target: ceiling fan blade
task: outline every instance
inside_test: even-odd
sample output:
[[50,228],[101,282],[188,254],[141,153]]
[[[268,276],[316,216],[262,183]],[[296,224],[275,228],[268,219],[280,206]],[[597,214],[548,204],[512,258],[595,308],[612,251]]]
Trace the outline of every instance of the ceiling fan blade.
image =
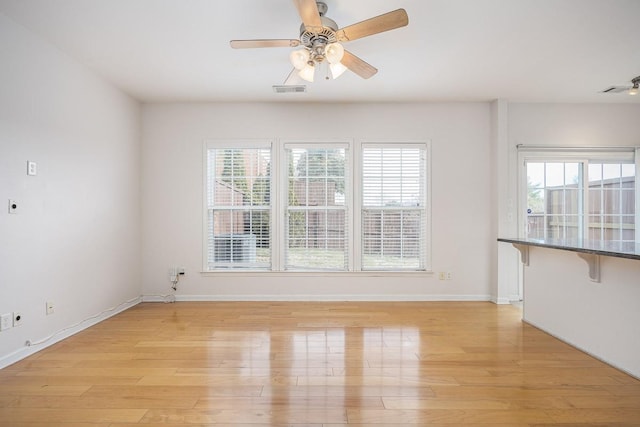
[[355,24],[348,26],[337,31],[336,35],[339,41],[349,41],[380,33],[402,27],[408,25],[408,15],[404,9],[397,9],[397,10],[365,20]]
[[343,65],[356,74],[365,79],[369,78],[376,74],[378,71],[377,69],[361,59],[356,56],[345,50],[344,55],[341,61],[340,61]]
[[316,0],[294,0],[294,3],[302,20],[303,23],[307,30],[314,31],[318,31],[322,28],[322,24],[320,16],[316,2]]
[[255,39],[253,40],[231,40],[230,43],[231,47],[235,49],[254,48],[286,47],[295,47],[300,45],[300,41],[292,39]]

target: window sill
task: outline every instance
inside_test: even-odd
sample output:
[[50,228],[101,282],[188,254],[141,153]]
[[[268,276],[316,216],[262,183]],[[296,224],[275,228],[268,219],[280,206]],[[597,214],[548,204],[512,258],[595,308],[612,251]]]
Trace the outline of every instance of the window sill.
[[267,276],[276,277],[431,277],[435,274],[432,270],[418,271],[353,271],[349,272],[345,271],[268,271],[246,270],[238,270],[234,271],[200,271],[202,277],[222,277],[226,276],[247,277],[263,277]]

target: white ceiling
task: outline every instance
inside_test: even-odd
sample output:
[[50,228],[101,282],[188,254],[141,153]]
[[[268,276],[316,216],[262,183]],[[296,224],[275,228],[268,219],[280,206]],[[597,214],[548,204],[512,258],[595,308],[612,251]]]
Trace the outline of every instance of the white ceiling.
[[0,0],[0,12],[47,40],[142,102],[238,101],[377,102],[412,101],[484,101],[500,98],[513,101],[546,102],[640,102],[640,96],[598,93],[611,85],[629,85],[630,80],[640,74],[640,0],[325,0],[329,7],[327,15],[343,27],[398,8],[405,8],[409,16],[409,26],[347,43],[345,48],[381,70],[372,79],[364,80],[349,72],[336,81],[319,81],[309,85],[307,94],[274,94],[272,85],[282,84],[291,69],[288,59],[291,48],[236,50],[229,47],[229,39],[278,38],[298,38],[300,20],[292,0]]

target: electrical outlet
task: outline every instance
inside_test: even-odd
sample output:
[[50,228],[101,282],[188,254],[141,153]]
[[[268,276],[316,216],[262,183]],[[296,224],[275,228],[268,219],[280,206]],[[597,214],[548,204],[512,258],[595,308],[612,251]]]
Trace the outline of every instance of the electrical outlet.
[[46,302],[46,314],[49,315],[53,314],[54,312],[54,306],[53,302],[49,301],[50,302]]
[[22,314],[20,312],[14,312],[13,315],[13,327],[21,326],[23,317]]
[[38,175],[37,174],[37,163],[32,161],[27,161],[27,175],[32,176]]
[[7,313],[0,316],[0,331],[3,331],[9,329],[13,327],[12,320],[12,315],[11,313]]
[[446,280],[452,280],[452,272],[447,272],[446,275]]

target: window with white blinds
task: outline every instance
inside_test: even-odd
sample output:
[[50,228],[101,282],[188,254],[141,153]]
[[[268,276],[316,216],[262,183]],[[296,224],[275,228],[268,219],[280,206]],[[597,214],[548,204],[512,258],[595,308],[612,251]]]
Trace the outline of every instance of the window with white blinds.
[[429,168],[427,143],[380,143],[343,140],[308,142],[293,140],[257,141],[206,141],[204,148],[204,187],[203,268],[204,272],[279,271],[299,272],[426,271],[430,270],[430,217],[428,192]]
[[270,147],[250,148],[207,148],[207,217],[206,250],[207,270],[236,268],[253,269],[271,269],[271,151]]
[[348,218],[348,208],[347,204],[349,188],[347,167],[348,163],[346,147],[336,146],[324,146],[304,147],[288,144],[285,149],[288,168],[287,186],[286,225],[285,270],[347,270],[349,265]]
[[373,145],[365,144],[362,149],[362,270],[424,270],[425,266],[427,241],[426,146],[422,144],[405,146]]

